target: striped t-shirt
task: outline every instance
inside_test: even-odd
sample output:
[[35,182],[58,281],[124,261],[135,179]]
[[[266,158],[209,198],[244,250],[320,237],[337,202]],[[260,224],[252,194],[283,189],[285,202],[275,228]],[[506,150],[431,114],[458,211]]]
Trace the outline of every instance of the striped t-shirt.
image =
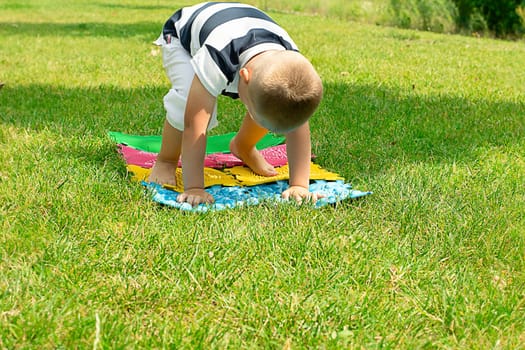
[[191,63],[197,76],[203,85],[213,96],[217,96],[221,93],[235,98],[238,97],[238,72],[249,60],[257,54],[268,50],[299,50],[286,31],[274,22],[267,14],[256,8],[245,4],[220,2],[208,2],[181,9],[171,16],[165,24],[163,30],[163,38],[174,37],[179,38],[181,44],[189,53],[192,58]]

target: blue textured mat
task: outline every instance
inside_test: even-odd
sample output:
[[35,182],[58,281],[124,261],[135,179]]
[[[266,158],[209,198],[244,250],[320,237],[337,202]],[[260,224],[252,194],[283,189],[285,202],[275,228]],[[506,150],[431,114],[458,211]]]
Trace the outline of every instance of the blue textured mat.
[[[215,199],[215,203],[211,205],[201,204],[193,208],[189,203],[181,203],[177,202],[177,197],[179,193],[165,188],[155,183],[141,182],[148,189],[152,196],[153,201],[158,203],[185,211],[196,212],[204,212],[221,210],[244,206],[256,205],[264,201],[279,203],[286,202],[281,197],[281,192],[288,187],[288,181],[276,181],[278,182],[268,184],[246,187],[241,187],[237,186],[231,187],[215,186],[207,188],[206,191],[213,195]],[[327,196],[318,200],[312,207],[317,208],[336,203],[346,199],[354,199],[372,194],[372,192],[364,192],[352,189],[350,184],[344,183],[344,181],[332,181],[316,180],[310,186],[310,191],[324,194]]]

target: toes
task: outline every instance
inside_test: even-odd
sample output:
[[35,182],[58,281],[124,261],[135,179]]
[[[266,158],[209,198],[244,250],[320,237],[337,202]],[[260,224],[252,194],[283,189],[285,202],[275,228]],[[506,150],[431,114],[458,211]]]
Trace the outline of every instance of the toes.
[[266,169],[265,169],[264,173],[262,175],[270,177],[268,176],[274,176],[278,175],[278,172],[274,169],[276,168],[271,167]]

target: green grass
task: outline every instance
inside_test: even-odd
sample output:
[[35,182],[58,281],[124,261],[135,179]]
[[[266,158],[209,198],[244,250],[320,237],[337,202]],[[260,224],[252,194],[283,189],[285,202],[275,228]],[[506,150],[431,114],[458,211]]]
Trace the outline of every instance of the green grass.
[[[163,118],[162,97],[168,88],[157,50],[151,45],[164,21],[182,2],[131,0],[122,1],[8,0],[0,3],[0,81],[5,83],[0,98],[0,348],[276,348],[469,348],[524,349],[525,337],[525,80],[523,43],[399,30],[317,17],[271,13],[289,31],[320,72],[325,84],[325,99],[312,121],[313,148],[321,165],[342,175],[358,189],[375,191],[373,196],[318,210],[292,206],[262,206],[193,216],[155,205],[130,178],[106,133],[110,130],[143,134],[160,134]],[[219,133],[236,130],[243,109],[231,100],[221,99]]]

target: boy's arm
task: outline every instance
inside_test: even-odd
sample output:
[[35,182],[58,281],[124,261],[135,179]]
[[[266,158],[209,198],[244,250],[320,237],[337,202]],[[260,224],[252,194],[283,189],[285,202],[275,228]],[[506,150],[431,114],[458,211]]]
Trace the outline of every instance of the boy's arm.
[[200,81],[195,75],[190,89],[186,106],[184,121],[184,127],[182,143],[182,162],[184,189],[184,193],[180,194],[178,198],[178,202],[187,202],[192,205],[197,205],[201,203],[213,203],[213,197],[204,190],[204,163],[206,144],[206,131],[217,99],[207,91]]
[[282,193],[282,197],[285,199],[292,198],[299,202],[300,202],[304,199],[315,201],[324,196],[314,193],[310,193],[309,188],[309,183],[311,156],[311,147],[310,130],[308,121],[296,129],[286,135],[287,152],[290,176],[289,181],[289,188]]

